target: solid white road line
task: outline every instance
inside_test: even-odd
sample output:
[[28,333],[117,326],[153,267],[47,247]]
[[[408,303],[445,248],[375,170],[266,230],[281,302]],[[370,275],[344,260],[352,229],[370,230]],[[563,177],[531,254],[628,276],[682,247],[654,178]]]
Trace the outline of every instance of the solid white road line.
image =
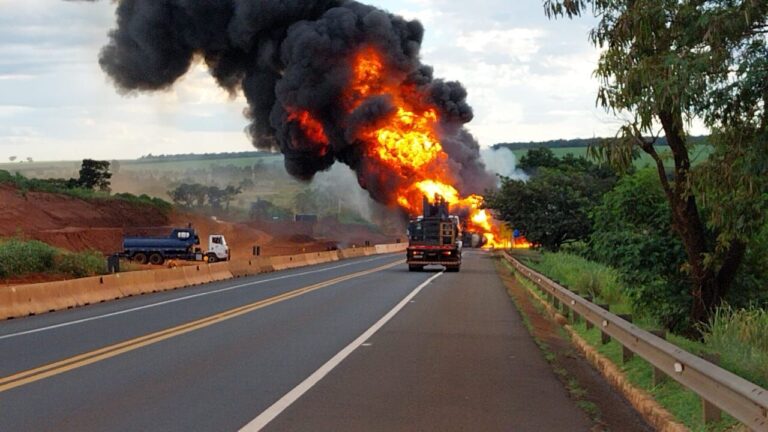
[[425,287],[435,279],[444,273],[440,272],[430,278],[416,288],[391,310],[372,326],[351,343],[329,360],[316,371],[240,430],[240,432],[257,432],[261,430],[321,380],[336,367],[357,348],[363,344],[400,311],[414,297]]
[[230,291],[250,286],[258,285],[270,282],[291,278],[322,272],[377,260],[388,257],[383,256],[321,269],[266,279],[233,286],[225,288],[187,296],[119,311],[96,316],[67,322],[62,323],[0,336],[0,340],[46,331],[79,324],[134,312],[201,297]]

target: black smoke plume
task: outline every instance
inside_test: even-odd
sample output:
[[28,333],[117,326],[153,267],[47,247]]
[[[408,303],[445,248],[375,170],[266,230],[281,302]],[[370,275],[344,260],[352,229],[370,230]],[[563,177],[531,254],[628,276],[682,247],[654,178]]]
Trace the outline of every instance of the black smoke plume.
[[[434,79],[432,68],[421,64],[419,56],[424,30],[421,24],[354,1],[338,0],[121,0],[117,7],[117,28],[109,33],[109,42],[100,53],[100,64],[121,92],[152,91],[168,88],[187,72],[196,58],[204,61],[220,86],[233,94],[242,90],[248,102],[247,116],[251,122],[247,129],[255,147],[283,152],[287,172],[305,181],[339,161],[351,166],[358,175],[358,181],[377,201],[392,204],[391,190],[399,185],[410,185],[413,180],[393,175],[365,155],[365,143],[355,139],[354,131],[377,122],[392,112],[392,103],[386,96],[372,96],[350,114],[343,106],[343,95],[351,80],[351,60],[361,47],[372,46],[382,54],[392,78],[414,85],[420,94],[439,110],[440,138],[458,184],[453,185],[463,194],[480,193],[496,184],[481,162],[478,144],[463,126],[473,118],[473,111],[466,101],[466,90],[458,83]],[[296,121],[289,118],[290,110],[306,110],[322,123],[330,145],[323,148],[307,140]]]

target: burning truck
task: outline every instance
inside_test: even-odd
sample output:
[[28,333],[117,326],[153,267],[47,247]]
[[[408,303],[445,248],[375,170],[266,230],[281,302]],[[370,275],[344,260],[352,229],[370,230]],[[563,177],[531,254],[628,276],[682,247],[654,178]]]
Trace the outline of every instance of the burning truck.
[[467,93],[461,83],[435,78],[433,68],[421,63],[420,50],[425,31],[422,24],[352,0],[230,0],[204,1],[158,0],[122,0],[116,4],[117,27],[109,33],[109,41],[100,54],[99,63],[121,93],[168,90],[198,62],[203,62],[218,84],[232,95],[242,93],[247,101],[248,135],[257,149],[282,152],[287,172],[306,182],[339,161],[354,169],[360,186],[375,200],[414,218],[421,213],[422,197],[440,195],[451,210],[462,216],[465,232],[479,233],[472,243],[500,247],[500,227],[483,207],[482,193],[495,188],[497,179],[482,163],[479,143],[464,126],[474,118],[473,110],[466,101]]
[[408,229],[409,244],[406,253],[409,271],[422,271],[426,265],[441,265],[449,272],[460,272],[462,243],[459,216],[449,215],[449,206],[442,197],[436,196],[432,203],[427,197],[423,197],[423,214],[410,222]]

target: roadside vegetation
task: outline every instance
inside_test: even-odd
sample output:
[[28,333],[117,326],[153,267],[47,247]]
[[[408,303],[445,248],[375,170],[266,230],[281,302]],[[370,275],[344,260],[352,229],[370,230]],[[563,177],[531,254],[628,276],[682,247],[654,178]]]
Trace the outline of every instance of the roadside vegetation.
[[[584,321],[575,324],[571,324],[571,328],[584,340],[623,371],[629,381],[636,387],[646,391],[662,406],[674,415],[676,419],[695,432],[717,432],[734,430],[738,422],[726,414],[721,421],[714,424],[707,425],[703,424],[701,402],[698,396],[673,380],[667,379],[656,385],[653,382],[653,370],[651,365],[636,355],[628,362],[623,362],[622,348],[620,344],[612,340],[606,344],[602,344],[600,330],[596,326],[588,330]],[[670,342],[698,355],[712,354],[712,348],[701,342],[693,341],[671,334],[667,336]],[[516,274],[517,280],[541,299],[545,298],[545,294],[534,284],[523,276]],[[514,268],[505,263],[506,268],[513,273]],[[722,358],[723,363],[728,363],[727,358]],[[614,311],[614,304],[610,309]]]
[[92,251],[73,253],[58,249],[43,242],[35,240],[26,240],[19,238],[0,240],[0,278],[22,277],[26,275],[43,273],[57,275],[62,275],[79,278],[104,274],[106,270],[105,259],[101,253]]
[[[545,0],[546,14],[554,20],[592,14],[597,21],[588,38],[601,52],[594,75],[601,81],[596,97],[599,105],[622,119],[615,138],[589,142],[589,159],[534,149],[521,158],[521,167],[530,176],[527,182],[503,177],[500,189],[487,197],[486,206],[541,249],[544,256],[528,258],[530,264],[575,290],[595,296],[614,312],[632,311],[635,324],[648,329],[667,329],[669,341],[696,354],[715,354],[723,367],[764,387],[768,387],[766,335],[768,331],[768,164],[766,148],[768,133],[768,38],[768,2],[713,2],[702,4],[648,0],[593,1]],[[698,399],[673,383],[649,389],[650,367],[635,358],[624,370],[694,430],[703,430]],[[614,342],[600,347],[596,329],[584,337],[616,361],[621,350]],[[694,118],[712,132],[705,144],[690,134]],[[609,166],[613,176],[602,175]]]

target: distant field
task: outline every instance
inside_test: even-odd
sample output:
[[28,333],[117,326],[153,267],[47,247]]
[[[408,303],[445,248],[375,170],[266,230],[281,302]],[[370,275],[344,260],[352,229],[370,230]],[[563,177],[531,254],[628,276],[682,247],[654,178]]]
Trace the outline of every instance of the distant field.
[[[552,148],[553,153],[558,157],[562,157],[569,153],[575,156],[587,157],[587,147],[565,147],[563,148]],[[701,145],[696,147],[692,153],[692,159],[693,163],[697,163],[706,159],[711,152],[711,147],[706,145]],[[640,158],[635,161],[635,166],[641,168],[647,165],[653,165],[654,163],[653,159],[648,155],[641,152],[640,154]],[[664,157],[670,158],[671,156],[669,148],[665,146],[657,146],[657,152]],[[518,160],[528,152],[528,150],[514,150],[513,152]]]
[[[261,163],[265,165],[281,165],[283,160],[282,155],[271,155],[262,157],[246,157],[222,159],[209,159],[174,161],[116,160],[120,165],[120,170],[131,171],[146,171],[161,172],[186,171],[200,169],[208,169],[214,166],[224,167],[233,166],[240,168]],[[31,162],[0,163],[0,170],[6,170],[10,172],[15,172],[34,177],[57,177],[76,176],[82,161],[44,161],[42,162]]]
[[234,166],[240,168],[257,164],[262,163],[266,165],[275,165],[284,163],[282,155],[272,155],[274,156],[254,157],[246,157],[223,159],[209,159],[178,161],[145,161],[141,160],[121,161],[121,169],[137,171],[143,170],[156,171],[184,171],[192,169],[207,168],[214,166]]

